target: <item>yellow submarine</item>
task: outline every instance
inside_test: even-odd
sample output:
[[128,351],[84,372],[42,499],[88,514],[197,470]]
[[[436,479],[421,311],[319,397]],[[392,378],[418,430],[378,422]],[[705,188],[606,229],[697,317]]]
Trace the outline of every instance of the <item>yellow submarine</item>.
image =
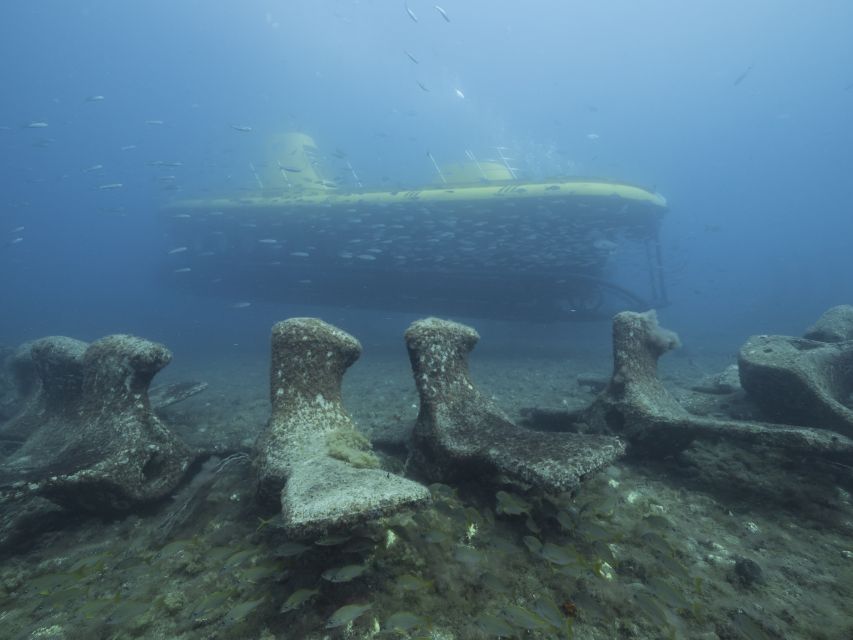
[[430,154],[437,180],[416,188],[376,190],[363,187],[353,167],[342,156],[355,186],[346,188],[324,176],[328,163],[310,136],[292,131],[271,138],[266,163],[249,166],[256,188],[240,194],[173,201],[162,208],[169,244],[164,274],[177,285],[201,293],[242,301],[267,300],[285,303],[392,310],[405,312],[538,321],[591,319],[625,309],[646,309],[667,304],[658,233],[668,205],[661,195],[634,185],[614,181],[568,177],[530,181],[520,179],[506,157],[481,161],[468,151],[465,162],[440,167]]

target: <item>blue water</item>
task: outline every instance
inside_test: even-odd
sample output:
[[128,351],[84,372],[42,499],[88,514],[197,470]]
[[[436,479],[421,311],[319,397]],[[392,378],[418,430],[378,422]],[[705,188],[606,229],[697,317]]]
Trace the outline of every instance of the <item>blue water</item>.
[[[141,3],[12,0],[3,4],[0,31],[0,292],[0,343],[10,345],[52,333],[90,340],[109,333],[130,332],[183,348],[239,343],[264,345],[272,322],[307,310],[294,304],[258,304],[237,315],[221,302],[170,289],[161,278],[164,227],[156,211],[172,198],[229,192],[254,186],[247,164],[261,157],[267,136],[289,129],[307,132],[326,150],[343,149],[365,185],[421,184],[436,177],[426,152],[443,161],[462,161],[465,150],[508,146],[532,173],[602,176],[642,184],[667,196],[671,209],[662,230],[671,306],[660,311],[663,323],[681,333],[685,343],[735,349],[749,333],[799,334],[829,306],[853,300],[853,218],[849,204],[853,199],[853,5],[842,0],[687,3],[674,1],[542,2],[525,3],[444,0],[448,23],[429,2],[408,2],[419,22],[412,21],[402,2],[298,0],[293,2],[158,0]],[[322,315],[367,339],[373,329],[397,343],[409,319],[325,309]],[[572,335],[558,329],[541,333],[544,340]],[[175,167],[149,166],[157,160],[182,163]]]

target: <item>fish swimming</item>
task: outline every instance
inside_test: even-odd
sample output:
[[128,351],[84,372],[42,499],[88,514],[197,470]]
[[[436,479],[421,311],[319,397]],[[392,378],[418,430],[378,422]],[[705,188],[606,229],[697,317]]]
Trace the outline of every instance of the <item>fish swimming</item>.
[[418,22],[418,18],[408,5],[408,3],[404,4],[406,11],[411,19],[416,23]]
[[753,68],[753,65],[749,65],[735,80],[733,83],[733,86],[737,86],[743,82],[747,77],[750,73]]
[[414,57],[409,51],[405,50],[404,51],[404,52],[409,59],[415,64],[419,64],[419,60]]
[[450,23],[450,19],[446,12],[441,6],[435,4],[435,8],[440,14],[446,22]]
[[253,130],[251,126],[241,125],[237,125],[233,124],[232,123],[231,128],[237,131],[244,132],[250,132]]

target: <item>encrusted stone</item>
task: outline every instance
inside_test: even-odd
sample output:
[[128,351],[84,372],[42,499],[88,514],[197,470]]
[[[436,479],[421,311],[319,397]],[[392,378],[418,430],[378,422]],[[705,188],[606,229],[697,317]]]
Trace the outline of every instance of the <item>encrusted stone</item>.
[[362,347],[355,338],[331,325],[315,318],[293,318],[276,324],[272,331],[272,360],[270,384],[272,415],[267,427],[260,435],[256,444],[256,461],[259,499],[267,502],[280,501],[285,529],[293,536],[314,535],[386,514],[398,509],[427,501],[430,493],[422,485],[381,470],[366,438],[359,433],[341,401],[341,384],[344,373],[359,357]]
[[739,352],[739,367],[741,384],[753,400],[759,404],[769,419],[775,422],[806,425],[833,430],[853,438],[853,411],[850,406],[853,392],[853,341],[827,343],[795,337],[759,335],[751,337]]
[[33,342],[28,348],[39,382],[21,412],[4,426],[4,434],[15,434],[24,438],[22,445],[4,461],[2,481],[27,480],[33,492],[66,507],[92,510],[128,508],[134,504],[162,498],[177,486],[189,463],[190,454],[185,445],[161,423],[151,410],[148,397],[148,387],[153,376],[171,360],[171,353],[161,345],[128,335],[112,335],[88,345],[70,338],[50,337]]
[[839,305],[829,309],[810,327],[803,336],[807,339],[825,342],[841,342],[853,340],[853,305]]
[[[837,433],[814,427],[822,426],[812,421],[796,426],[775,423],[719,419],[693,416],[682,407],[657,378],[657,362],[660,356],[678,345],[677,335],[660,327],[654,312],[641,313],[624,312],[614,316],[613,327],[614,370],[610,383],[582,415],[581,420],[595,429],[620,434],[628,438],[636,452],[652,456],[664,456],[683,450],[697,437],[724,437],[737,441],[798,451],[847,455],[853,454],[853,441]],[[739,366],[742,384],[749,391],[750,384],[744,382],[744,361]]]
[[553,492],[573,491],[586,475],[611,462],[625,451],[623,441],[609,436],[538,432],[519,427],[477,389],[469,376],[467,358],[480,337],[475,330],[465,325],[433,318],[413,322],[405,336],[416,385],[420,395],[420,409],[413,435],[413,440],[418,462],[431,479],[445,481],[461,478],[481,480],[505,478]]

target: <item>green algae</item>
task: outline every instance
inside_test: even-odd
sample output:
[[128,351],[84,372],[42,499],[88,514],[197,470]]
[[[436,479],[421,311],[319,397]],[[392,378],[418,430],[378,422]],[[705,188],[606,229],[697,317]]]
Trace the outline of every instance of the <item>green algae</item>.
[[380,468],[380,462],[372,450],[370,441],[362,434],[354,429],[345,429],[332,430],[326,437],[326,448],[329,456],[346,462],[357,468]]

